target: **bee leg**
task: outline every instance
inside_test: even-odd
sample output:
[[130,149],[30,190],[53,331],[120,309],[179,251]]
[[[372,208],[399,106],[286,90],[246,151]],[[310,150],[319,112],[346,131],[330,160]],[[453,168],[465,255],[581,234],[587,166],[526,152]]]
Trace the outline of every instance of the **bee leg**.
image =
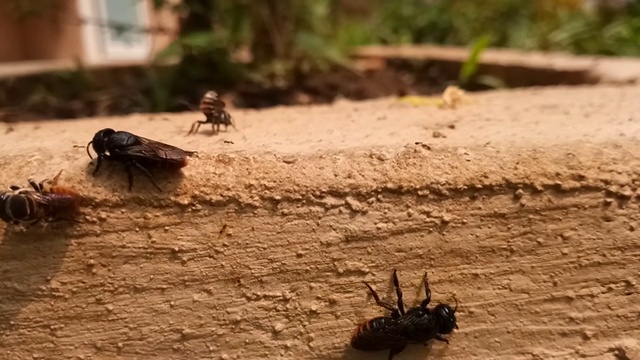
[[96,166],[93,172],[93,176],[95,176],[100,168],[102,163],[102,156],[99,156],[97,157]]
[[[63,170],[60,170],[56,176],[50,181],[47,179],[44,180],[40,183],[41,187],[44,183],[49,181],[51,186],[53,186],[57,185],[59,178],[60,177]],[[45,188],[43,187],[42,187],[43,189]]]
[[10,184],[9,189],[15,191],[21,189],[21,187],[16,185],[11,185]]
[[193,134],[197,133],[201,124],[205,124],[207,122],[205,121],[197,121],[193,123],[191,128],[187,135],[187,136]]
[[127,176],[129,187],[129,191],[133,190],[132,189],[133,183],[133,173],[131,168],[132,164],[128,164],[125,166],[125,170],[127,174]]
[[431,300],[431,291],[429,287],[427,276],[427,275],[426,271],[423,278],[423,282],[425,291],[425,299],[422,301],[420,306],[425,309],[430,302]]
[[38,192],[42,192],[42,187],[32,179],[28,179],[28,182],[34,190]]
[[34,185],[35,181],[31,184],[36,190],[36,191],[43,192],[45,191],[45,183],[49,183],[51,187],[55,186],[56,185],[63,170],[60,170],[58,174],[51,180],[52,179],[47,178],[38,183],[37,189]]
[[391,348],[391,349],[387,360],[392,360],[394,356],[398,354],[404,350],[406,346],[399,346]]
[[447,343],[448,344],[449,344],[449,340],[445,338],[438,334],[434,337],[435,339],[436,340]]
[[[158,189],[161,193],[162,191],[162,189],[158,186],[150,172],[144,167],[138,163],[134,161],[132,161],[131,164],[134,165],[139,169],[147,176],[157,190]],[[130,190],[131,188],[132,182],[130,182]]]
[[364,282],[364,283],[368,288],[377,305],[382,307],[392,312],[391,313],[392,318],[396,318],[400,316],[400,313],[398,309],[394,308],[391,304],[381,301],[378,295],[375,291],[368,283]]
[[399,281],[397,276],[396,269],[394,269],[393,274],[393,283],[396,291],[397,299],[397,307],[400,313],[400,314],[404,315],[405,313],[403,301],[403,294],[399,284]]
[[229,118],[229,124],[233,129],[234,130],[238,130],[238,128],[236,126],[236,122],[232,119],[234,118],[230,116],[232,115],[227,114],[227,115]]

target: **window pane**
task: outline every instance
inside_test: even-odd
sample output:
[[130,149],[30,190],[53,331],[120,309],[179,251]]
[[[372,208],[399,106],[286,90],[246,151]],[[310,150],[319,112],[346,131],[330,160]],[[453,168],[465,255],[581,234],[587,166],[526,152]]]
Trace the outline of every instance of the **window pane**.
[[142,42],[142,37],[140,32],[142,25],[139,18],[137,3],[143,0],[104,0],[106,6],[107,20],[110,25],[109,35],[110,41],[129,44],[137,44]]

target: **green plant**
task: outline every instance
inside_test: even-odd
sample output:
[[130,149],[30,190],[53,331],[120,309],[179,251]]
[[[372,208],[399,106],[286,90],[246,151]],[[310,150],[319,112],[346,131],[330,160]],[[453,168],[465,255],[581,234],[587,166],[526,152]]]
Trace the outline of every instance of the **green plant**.
[[492,38],[488,35],[483,35],[474,41],[471,47],[469,56],[462,66],[460,71],[458,80],[461,87],[466,88],[472,83],[483,85],[492,88],[501,88],[505,87],[504,81],[494,76],[483,74],[478,74],[481,55],[490,45]]
[[383,0],[377,16],[377,23],[370,28],[375,38],[384,43],[430,43],[460,45],[469,45],[479,33],[491,36],[493,46],[562,51],[584,54],[631,55],[640,55],[640,2],[629,2],[625,8],[610,8],[602,6],[591,12],[584,11],[582,0],[534,0],[530,1],[504,0],[469,1],[464,0]]
[[484,51],[489,45],[491,41],[491,37],[487,35],[483,35],[474,42],[471,48],[470,54],[466,61],[463,64],[459,74],[459,82],[464,85],[477,73],[481,55]]

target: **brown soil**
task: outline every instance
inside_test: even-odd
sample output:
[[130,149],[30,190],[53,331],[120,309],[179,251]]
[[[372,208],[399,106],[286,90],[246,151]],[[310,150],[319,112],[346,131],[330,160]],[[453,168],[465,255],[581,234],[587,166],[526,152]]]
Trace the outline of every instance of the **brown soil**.
[[[0,248],[0,351],[6,359],[110,359],[115,357],[144,359],[386,359],[386,352],[367,354],[349,349],[349,338],[357,322],[383,313],[368,296],[362,280],[370,281],[384,298],[392,299],[390,274],[397,267],[408,306],[420,298],[420,277],[428,270],[435,302],[459,298],[458,329],[449,343],[410,347],[396,359],[640,359],[640,248],[638,244],[640,164],[640,87],[578,87],[477,93],[458,110],[408,105],[389,99],[321,106],[232,111],[239,129],[211,137],[209,127],[202,127],[198,136],[184,137],[191,123],[202,115],[193,113],[32,123],[5,124],[0,145],[1,184],[25,184],[28,177],[44,178],[64,169],[62,182],[86,195],[81,224],[66,229],[58,225],[23,233],[3,226]],[[133,192],[126,192],[126,177],[120,166],[107,166],[95,179],[89,174],[93,166],[83,148],[96,130],[109,126],[200,152],[178,178],[157,176],[165,192],[159,195],[140,174],[136,174]]]

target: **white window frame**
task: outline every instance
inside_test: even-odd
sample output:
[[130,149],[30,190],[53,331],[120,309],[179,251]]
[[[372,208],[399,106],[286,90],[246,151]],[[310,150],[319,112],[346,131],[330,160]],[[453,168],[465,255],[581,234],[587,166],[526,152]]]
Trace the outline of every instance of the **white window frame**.
[[[94,64],[102,64],[117,61],[143,61],[149,58],[151,51],[151,35],[145,32],[141,33],[142,39],[141,43],[128,45],[111,41],[109,34],[110,28],[101,24],[109,23],[106,13],[106,2],[111,0],[76,0],[78,7],[78,13],[81,20],[87,20],[82,23],[82,34],[84,46],[85,61]],[[145,28],[149,28],[149,12],[148,5],[146,0],[137,1],[136,8],[140,27]]]

